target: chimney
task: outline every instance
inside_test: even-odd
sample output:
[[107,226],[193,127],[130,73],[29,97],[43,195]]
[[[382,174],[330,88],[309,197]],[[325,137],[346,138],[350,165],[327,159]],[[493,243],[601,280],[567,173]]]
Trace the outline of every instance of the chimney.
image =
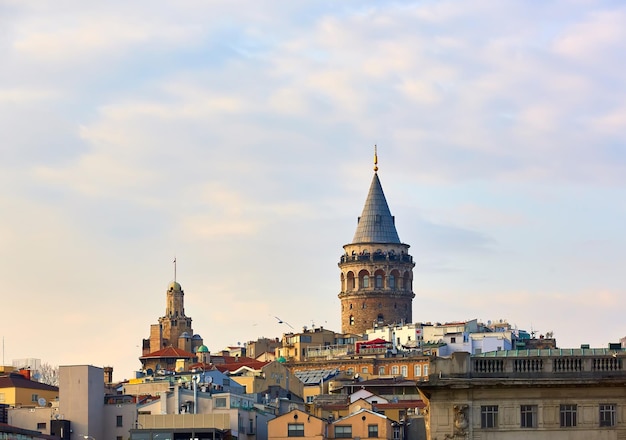
[[105,384],[109,385],[110,384],[113,382],[113,367],[109,366],[108,367],[104,367],[104,380]]

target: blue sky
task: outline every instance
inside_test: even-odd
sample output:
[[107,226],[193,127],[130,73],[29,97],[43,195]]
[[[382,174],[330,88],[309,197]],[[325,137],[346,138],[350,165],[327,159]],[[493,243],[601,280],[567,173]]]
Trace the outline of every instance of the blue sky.
[[626,5],[608,1],[435,1],[407,2],[231,1],[123,2],[6,0],[0,3],[0,198],[0,253],[4,290],[0,331],[5,340],[5,361],[32,356],[54,365],[85,363],[114,366],[116,379],[128,378],[137,367],[140,343],[165,310],[165,289],[173,277],[173,256],[178,260],[178,280],[185,290],[186,312],[211,351],[288,330],[274,319],[277,315],[295,327],[317,325],[340,331],[338,258],[353,236],[372,175],[373,144],[378,144],[380,177],[401,238],[416,259],[414,321],[507,320],[523,329],[554,333],[560,347],[603,346],[625,335],[626,199],[626,89],[623,73],[626,69]]

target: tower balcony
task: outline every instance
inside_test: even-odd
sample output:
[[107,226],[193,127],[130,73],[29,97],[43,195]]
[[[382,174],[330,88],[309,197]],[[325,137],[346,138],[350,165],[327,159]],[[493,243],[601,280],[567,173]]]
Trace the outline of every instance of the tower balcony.
[[413,263],[413,258],[411,255],[403,253],[399,254],[391,252],[386,253],[384,252],[376,252],[374,253],[362,253],[358,254],[354,253],[350,255],[349,254],[345,254],[340,257],[340,264],[354,262],[390,262]]

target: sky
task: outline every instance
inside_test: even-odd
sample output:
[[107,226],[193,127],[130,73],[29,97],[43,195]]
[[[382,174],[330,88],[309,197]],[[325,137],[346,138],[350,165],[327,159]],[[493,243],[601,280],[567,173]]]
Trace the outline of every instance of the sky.
[[3,285],[0,326],[4,365],[21,358],[36,358],[53,366],[83,364],[114,367],[114,380],[131,378],[140,365],[141,342],[165,311],[165,292],[175,273],[185,292],[185,312],[211,352],[292,330],[275,317],[298,329],[314,326],[340,331],[339,258],[353,236],[373,174],[373,149],[378,146],[379,176],[399,234],[415,259],[413,317],[414,322],[504,319],[516,327],[541,334],[552,331],[559,347],[604,347],[626,335],[623,312],[626,307],[626,56],[626,5],[620,1],[315,1],[70,1],[0,0],[0,247],[0,269]]

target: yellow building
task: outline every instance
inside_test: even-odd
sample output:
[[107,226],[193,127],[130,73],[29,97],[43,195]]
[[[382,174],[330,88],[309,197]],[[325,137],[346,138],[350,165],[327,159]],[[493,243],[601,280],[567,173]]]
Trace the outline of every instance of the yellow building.
[[53,386],[27,379],[21,373],[11,373],[5,376],[0,376],[0,404],[6,404],[12,407],[37,406],[47,406],[50,401],[57,400],[59,395],[59,391],[58,387]]
[[292,437],[301,437],[310,440],[325,440],[330,437],[327,436],[328,426],[328,422],[324,420],[299,410],[293,410],[268,422],[268,440],[286,440]]
[[[348,438],[352,439],[361,438],[375,438],[392,440],[394,436],[393,422],[385,416],[374,412],[366,408],[362,408],[349,415],[333,422],[329,434],[329,438],[339,439],[340,438]],[[359,407],[358,403],[354,409]]]

